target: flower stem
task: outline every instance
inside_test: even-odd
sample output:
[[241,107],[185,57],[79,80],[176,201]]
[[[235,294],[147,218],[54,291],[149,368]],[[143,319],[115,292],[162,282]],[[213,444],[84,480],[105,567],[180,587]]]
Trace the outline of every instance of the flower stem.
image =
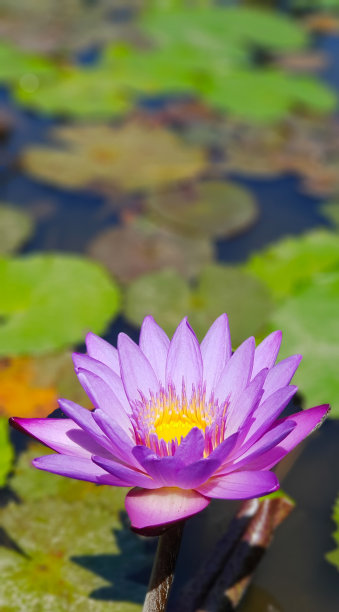
[[184,520],[176,523],[159,536],[158,545],[155,557],[150,580],[143,608],[143,612],[165,612],[169,596],[170,590],[174,577],[174,572],[181,542],[184,525]]

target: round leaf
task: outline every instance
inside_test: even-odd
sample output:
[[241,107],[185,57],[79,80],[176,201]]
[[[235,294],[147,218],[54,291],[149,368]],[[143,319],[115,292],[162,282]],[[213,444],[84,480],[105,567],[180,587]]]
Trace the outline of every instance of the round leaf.
[[0,355],[13,355],[46,352],[82,341],[87,331],[91,330],[97,333],[103,332],[106,326],[119,309],[119,290],[103,269],[95,263],[80,257],[68,255],[36,255],[23,258],[0,258],[0,284],[2,288],[0,298],[0,313],[3,318],[0,324]]
[[12,253],[20,249],[20,248],[32,234],[33,230],[33,223],[29,215],[9,205],[4,205],[0,204],[0,255],[4,255]]
[[258,212],[254,199],[248,190],[235,184],[218,181],[201,182],[189,190],[179,189],[151,196],[148,203],[148,207],[151,218],[168,227],[189,235],[216,237],[229,237],[241,232],[248,228],[256,219]]

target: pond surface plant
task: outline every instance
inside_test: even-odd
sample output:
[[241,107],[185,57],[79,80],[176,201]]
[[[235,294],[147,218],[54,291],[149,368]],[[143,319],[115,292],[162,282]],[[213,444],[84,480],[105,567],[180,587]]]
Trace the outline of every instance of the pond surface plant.
[[[329,405],[322,405],[279,419],[280,415],[298,389],[290,382],[300,362],[301,355],[293,355],[275,365],[281,342],[281,331],[273,332],[256,347],[253,336],[244,341],[233,354],[227,315],[216,318],[200,345],[186,318],[178,325],[171,341],[150,315],[145,318],[141,328],[139,346],[123,333],[119,335],[117,349],[91,332],[86,337],[87,355],[77,353],[73,355],[74,366],[80,382],[94,404],[94,411],[89,411],[67,399],[59,399],[59,405],[67,419],[48,419],[12,418],[10,422],[57,452],[34,459],[32,464],[39,469],[79,480],[117,487],[134,487],[127,493],[125,504],[133,530],[145,535],[160,535],[156,566],[167,565],[170,575],[164,575],[155,598],[162,600],[162,607],[156,607],[151,594],[147,594],[148,610],[165,610],[175,557],[179,550],[183,521],[207,507],[212,499],[247,499],[271,493],[279,488],[278,478],[270,469],[322,422],[329,409]],[[168,528],[176,529],[168,535]]]

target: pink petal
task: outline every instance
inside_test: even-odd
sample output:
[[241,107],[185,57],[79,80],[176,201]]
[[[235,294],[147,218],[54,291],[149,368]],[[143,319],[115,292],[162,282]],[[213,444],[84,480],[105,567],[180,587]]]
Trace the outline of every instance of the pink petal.
[[255,351],[253,367],[252,376],[253,377],[260,371],[265,368],[271,369],[274,365],[278,355],[281,343],[282,335],[282,331],[275,331],[265,338],[258,346]]
[[128,434],[132,429],[131,422],[128,415],[112,390],[103,380],[91,372],[86,370],[78,369],[78,377],[81,384],[94,406],[103,410],[110,418],[113,423],[118,423]]
[[100,484],[106,484],[114,486],[128,486],[121,479],[115,478],[96,465],[89,459],[58,454],[53,454],[40,457],[33,460],[33,465],[39,469],[75,479],[93,482]]
[[263,393],[263,386],[268,370],[264,369],[256,375],[256,376],[242,392],[235,401],[231,402],[227,409],[227,423],[226,427],[227,435],[230,435],[240,430],[250,415],[259,403]]
[[155,396],[161,388],[157,377],[147,358],[141,350],[126,334],[120,333],[118,337],[118,347],[122,379],[127,396],[130,402],[140,400],[142,396],[149,398],[152,392]]
[[185,318],[178,326],[171,341],[168,353],[166,368],[166,385],[173,384],[178,394],[181,394],[183,382],[185,386],[188,398],[190,398],[193,386],[196,390],[202,383],[202,360],[199,343],[193,331]]
[[215,398],[219,400],[219,402],[230,401],[235,401],[249,382],[252,370],[255,345],[254,337],[250,337],[239,346],[227,363],[223,370],[215,390]]
[[135,486],[150,489],[162,486],[145,474],[116,462],[99,456],[92,456],[92,461],[98,466],[118,479],[127,483],[127,486]]
[[86,337],[86,346],[88,355],[94,359],[104,364],[119,376],[120,376],[120,366],[117,349],[108,342],[91,332],[89,332]]
[[181,490],[177,488],[170,488],[166,487],[152,491],[134,489],[127,494],[125,501],[126,510],[131,520],[132,528],[148,530],[148,528],[161,527],[167,526],[177,521],[185,519],[203,510],[208,505],[210,500],[193,490]]
[[285,359],[281,361],[272,368],[269,372],[266,379],[264,386],[264,394],[262,400],[263,402],[265,400],[278,389],[289,385],[302,358],[302,355],[295,355]]
[[248,499],[265,495],[274,491],[279,488],[279,483],[275,474],[268,471],[239,471],[223,476],[211,478],[208,482],[197,488],[198,492],[212,498],[235,499]]
[[268,470],[275,465],[304,439],[316,428],[319,427],[329,411],[330,407],[326,404],[305,410],[278,421],[279,424],[286,422],[288,419],[292,419],[296,424],[293,430],[279,445],[263,454],[246,466],[250,469]]
[[91,435],[78,426],[73,420],[60,418],[55,419],[49,418],[15,418],[9,419],[13,426],[27,433],[50,448],[60,453],[74,456],[90,458],[93,453],[98,454],[105,453],[104,448],[96,442]]
[[86,355],[77,353],[73,353],[73,361],[76,373],[78,374],[80,370],[85,370],[101,378],[113,392],[120,403],[129,415],[131,412],[131,407],[128,400],[120,377],[104,364]]
[[170,341],[166,334],[162,329],[155,321],[152,316],[147,316],[143,321],[140,334],[139,345],[142,351],[147,358],[151,365],[162,386],[165,386],[165,373],[167,357]]
[[203,363],[203,379],[206,386],[206,395],[208,399],[214,389],[227,362],[231,356],[232,350],[228,318],[226,314],[222,314],[210,327],[201,344],[201,352]]

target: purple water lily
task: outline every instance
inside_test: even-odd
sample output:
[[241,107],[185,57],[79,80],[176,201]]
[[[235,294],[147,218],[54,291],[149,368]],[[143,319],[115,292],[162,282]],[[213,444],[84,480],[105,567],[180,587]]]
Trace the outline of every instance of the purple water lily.
[[273,332],[255,348],[254,337],[247,338],[232,355],[227,315],[223,314],[214,322],[200,345],[186,318],[179,325],[171,341],[150,315],[142,323],[139,346],[123,333],[118,336],[118,349],[90,332],[86,337],[87,355],[74,354],[74,364],[79,380],[95,407],[92,412],[64,398],[59,403],[67,419],[44,419],[12,418],[12,423],[58,453],[36,458],[33,463],[37,468],[72,478],[114,486],[133,487],[126,496],[126,506],[133,528],[153,532],[204,509],[212,498],[245,499],[269,494],[279,487],[277,476],[269,470],[288,453],[320,423],[329,409],[328,405],[318,406],[285,418],[278,418],[298,388],[290,384],[302,356],[294,355],[275,364],[281,341],[281,331]]

